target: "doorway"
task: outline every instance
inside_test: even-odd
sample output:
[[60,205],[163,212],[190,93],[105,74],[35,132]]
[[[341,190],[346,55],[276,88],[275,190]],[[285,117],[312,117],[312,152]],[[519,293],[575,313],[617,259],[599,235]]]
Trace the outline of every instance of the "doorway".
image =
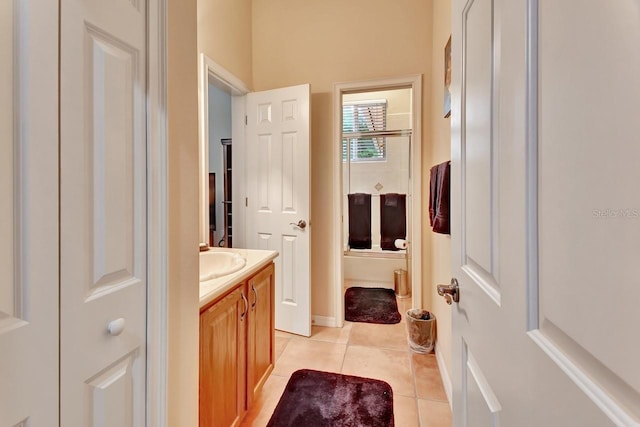
[[[244,180],[244,126],[245,108],[244,97],[249,91],[245,84],[228,71],[201,53],[199,71],[199,112],[200,116],[199,121],[199,167],[200,171],[199,194],[200,241],[212,246],[241,247],[246,245],[244,226],[245,212],[240,202],[245,199]],[[210,210],[211,201],[215,208]],[[232,201],[236,201],[235,209]]]
[[[421,137],[421,75],[389,79],[335,84],[334,92],[334,175],[340,178],[334,182],[334,220],[335,286],[336,326],[341,327],[344,321],[344,287],[357,278],[359,285],[378,286],[383,276],[388,288],[393,281],[393,272],[397,269],[406,269],[409,273],[412,303],[416,307],[422,307],[421,270]],[[401,214],[406,216],[406,238],[407,248],[396,248],[394,242],[385,251],[381,236],[379,216],[371,209],[372,218],[371,241],[364,249],[349,244],[349,209],[348,194],[355,193],[369,193],[379,213],[379,198],[389,192],[400,195],[406,202],[406,210]],[[379,115],[388,116],[380,112],[389,107],[386,95],[405,93],[408,106],[404,123],[398,127],[398,134],[386,134],[386,130],[380,129],[379,136],[371,118],[365,120],[362,135],[352,134],[344,144],[343,116],[345,105],[353,114],[354,106],[367,102],[370,106],[363,109],[371,113],[378,110]],[[399,163],[391,169],[386,157],[390,144],[401,152],[405,150],[406,157],[398,156]],[[406,170],[405,180],[390,179],[384,182],[383,175],[394,176],[403,163]],[[376,265],[376,274],[370,277],[371,265]],[[357,137],[366,138],[359,143]],[[369,171],[357,171],[365,167]]]

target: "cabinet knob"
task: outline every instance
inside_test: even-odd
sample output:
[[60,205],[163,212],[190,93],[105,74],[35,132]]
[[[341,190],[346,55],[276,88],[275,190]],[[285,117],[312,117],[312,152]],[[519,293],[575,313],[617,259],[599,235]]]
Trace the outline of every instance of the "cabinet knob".
[[123,331],[125,326],[125,319],[123,318],[120,318],[113,320],[107,325],[107,330],[110,336],[116,336],[120,335]]

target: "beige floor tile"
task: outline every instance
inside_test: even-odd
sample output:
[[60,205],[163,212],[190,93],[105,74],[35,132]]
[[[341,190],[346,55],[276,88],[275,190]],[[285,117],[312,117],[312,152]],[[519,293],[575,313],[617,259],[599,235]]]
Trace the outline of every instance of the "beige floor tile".
[[264,385],[259,398],[254,404],[241,423],[241,427],[264,427],[268,422],[288,382],[288,378],[279,376],[271,375]]
[[442,401],[447,401],[446,394],[442,382],[435,355],[431,354],[421,354],[411,353],[412,365],[415,376],[416,390],[418,398]]
[[393,402],[395,426],[402,427],[419,427],[419,415],[415,398],[402,396],[394,395],[394,402]]
[[292,338],[289,342],[279,358],[277,359],[273,373],[275,375],[288,377],[294,372],[299,369],[312,369],[339,373],[342,365],[347,345],[313,340],[302,338]]
[[393,389],[394,395],[415,397],[413,381],[411,374],[410,361],[408,351],[403,351],[371,347],[357,346],[350,345],[347,349],[342,370],[342,373],[352,375],[383,380],[389,383]]
[[275,331],[275,335],[276,337],[280,337],[291,338],[299,337],[301,336],[283,331],[277,330]]
[[423,427],[451,427],[452,423],[450,408],[448,402],[440,402],[418,399],[418,406],[420,421],[420,425]]
[[346,344],[349,340],[350,335],[353,323],[349,323],[340,328],[328,327],[316,326],[312,326],[312,335],[309,339],[315,340],[331,342],[342,344]]
[[378,324],[360,323],[355,323],[352,328],[349,344],[363,346],[369,346],[401,350],[408,350],[408,346],[406,328],[406,324],[402,323],[394,324],[386,324],[382,325]]
[[291,339],[290,337],[276,335],[275,338],[275,360],[277,361],[283,352],[287,345]]
[[343,328],[312,327],[312,337],[308,338],[276,330],[276,363],[274,371],[264,387],[261,396],[243,422],[241,426],[264,427],[269,420],[292,372],[299,369],[314,369],[378,379],[388,382],[393,387],[395,425],[401,427],[451,427],[451,414],[434,354],[423,355],[412,353],[408,350],[405,314],[412,306],[410,299],[398,299],[398,309],[404,318],[400,324],[386,325],[346,322]]

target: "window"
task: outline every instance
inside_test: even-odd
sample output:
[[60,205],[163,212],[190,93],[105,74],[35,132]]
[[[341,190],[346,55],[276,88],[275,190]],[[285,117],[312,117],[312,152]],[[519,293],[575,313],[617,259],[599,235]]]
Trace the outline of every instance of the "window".
[[[377,100],[375,101],[345,102],[343,105],[343,134],[347,133],[362,132],[373,132],[386,130],[386,115],[387,105],[386,100]],[[386,139],[383,137],[358,137],[356,138],[343,138],[343,161],[347,161],[347,153],[349,151],[350,161],[354,162],[363,161],[386,161]]]

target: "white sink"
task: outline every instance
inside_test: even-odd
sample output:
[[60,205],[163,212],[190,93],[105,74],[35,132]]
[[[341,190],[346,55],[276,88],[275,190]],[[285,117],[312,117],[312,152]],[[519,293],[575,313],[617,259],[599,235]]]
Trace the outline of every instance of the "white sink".
[[246,258],[239,253],[219,250],[208,250],[210,251],[200,252],[199,281],[202,282],[222,277],[236,272],[242,269],[246,264]]

